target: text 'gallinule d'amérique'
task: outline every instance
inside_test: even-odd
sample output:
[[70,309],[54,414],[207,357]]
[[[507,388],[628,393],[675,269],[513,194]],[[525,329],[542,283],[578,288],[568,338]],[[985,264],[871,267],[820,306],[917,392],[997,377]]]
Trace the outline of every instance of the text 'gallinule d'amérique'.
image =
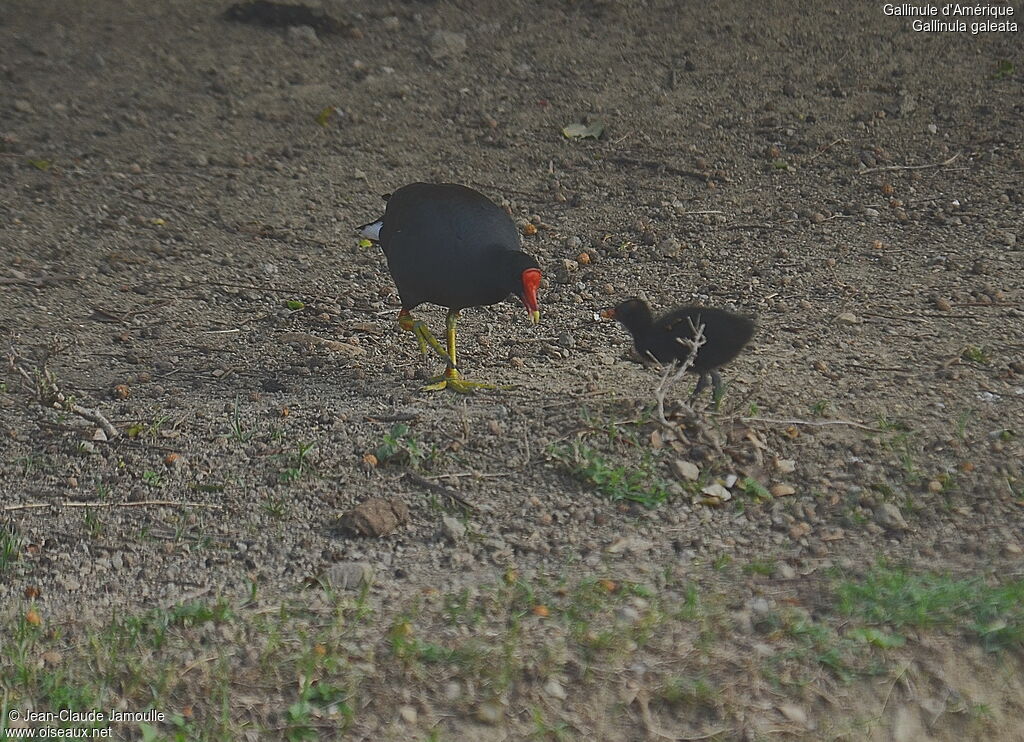
[[692,397],[697,396],[711,381],[714,395],[718,397],[722,390],[722,381],[717,369],[735,358],[753,336],[755,325],[751,319],[722,309],[697,306],[685,306],[674,309],[655,320],[648,305],[642,299],[630,298],[601,314],[606,317],[617,319],[633,336],[635,348],[642,357],[663,364],[685,361],[691,355],[691,348],[685,341],[695,339],[695,329],[703,325],[704,344],[699,347],[690,370],[701,375]]
[[[361,236],[380,243],[400,296],[402,308],[398,316],[399,327],[414,333],[425,355],[431,347],[446,360],[446,372],[424,388],[428,390],[451,389],[464,392],[488,385],[461,379],[456,360],[456,322],[463,308],[496,304],[512,295],[517,296],[527,308],[534,323],[540,322],[537,291],[543,276],[536,260],[522,250],[519,232],[506,212],[481,193],[462,185],[415,183],[400,188],[389,197],[383,218],[359,228]],[[443,349],[423,322],[414,318],[410,311],[426,301],[447,308],[447,351]]]

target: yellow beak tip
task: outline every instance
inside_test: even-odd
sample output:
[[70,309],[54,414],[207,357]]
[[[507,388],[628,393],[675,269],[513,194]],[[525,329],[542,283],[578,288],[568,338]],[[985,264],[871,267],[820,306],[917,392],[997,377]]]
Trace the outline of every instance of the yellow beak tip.
[[530,313],[530,317],[533,324],[538,324],[540,321],[540,314],[539,310],[535,310]]

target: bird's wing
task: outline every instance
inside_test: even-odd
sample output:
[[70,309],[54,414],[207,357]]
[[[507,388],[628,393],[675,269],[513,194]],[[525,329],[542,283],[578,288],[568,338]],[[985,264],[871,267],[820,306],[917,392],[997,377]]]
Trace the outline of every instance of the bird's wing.
[[677,336],[685,335],[692,338],[696,333],[696,329],[700,327],[703,323],[701,316],[682,315],[667,317],[659,320],[658,324],[665,330]]

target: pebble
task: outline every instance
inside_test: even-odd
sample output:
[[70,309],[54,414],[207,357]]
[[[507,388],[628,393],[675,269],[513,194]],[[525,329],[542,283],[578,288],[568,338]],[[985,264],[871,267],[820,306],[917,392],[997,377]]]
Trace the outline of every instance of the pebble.
[[695,481],[699,478],[700,472],[699,467],[691,462],[680,459],[675,459],[671,464],[673,472],[679,479],[690,481]]
[[322,580],[332,587],[344,590],[354,590],[367,583],[372,579],[373,571],[371,564],[363,562],[339,562],[330,566],[322,575]]
[[545,693],[549,696],[564,701],[567,696],[566,692],[562,685],[554,678],[549,678],[544,687]]
[[442,530],[444,534],[450,541],[455,542],[459,541],[466,535],[467,529],[465,525],[459,520],[453,516],[445,515],[442,519]]
[[874,521],[880,526],[888,530],[899,531],[909,530],[909,528],[899,508],[895,505],[891,503],[882,503],[874,509]]
[[796,463],[795,460],[789,459],[780,459],[776,458],[774,461],[774,465],[777,471],[781,473],[786,474],[794,472],[796,467]]
[[493,701],[489,701],[481,704],[477,709],[475,715],[478,720],[484,723],[495,725],[501,722],[504,715],[504,710],[500,703]]
[[290,42],[312,46],[320,46],[320,41],[316,33],[315,29],[309,26],[301,25],[297,26],[288,26],[286,36]]
[[792,540],[798,541],[811,532],[812,529],[809,523],[800,521],[793,524],[789,529],[789,535]]
[[775,573],[777,578],[789,580],[796,578],[797,574],[796,570],[788,564],[784,563],[779,563],[776,568]]
[[657,246],[657,250],[660,255],[664,257],[677,257],[681,251],[681,245],[678,239],[670,237],[661,241]]
[[637,609],[629,605],[623,605],[616,612],[616,616],[620,621],[628,623],[636,623],[640,618],[640,614]]
[[418,714],[416,708],[410,705],[404,705],[399,708],[399,715],[405,722],[411,725],[417,724]]
[[791,485],[783,483],[779,483],[772,486],[770,489],[771,494],[775,497],[780,497],[794,495],[796,491],[794,487]]
[[23,99],[15,99],[13,103],[14,109],[19,112],[29,114],[34,112],[32,105],[27,101]]
[[466,34],[441,30],[437,30],[430,37],[427,44],[429,56],[436,61],[461,55],[466,51],[467,45]]
[[839,314],[836,318],[838,322],[843,324],[854,325],[860,322],[859,318],[852,312],[846,312]]
[[701,490],[703,494],[713,498],[716,498],[723,502],[730,500],[732,495],[727,489],[720,484],[716,483],[712,483]]
[[778,707],[779,712],[790,721],[805,727],[807,726],[808,719],[806,711],[802,708],[794,704],[783,704]]

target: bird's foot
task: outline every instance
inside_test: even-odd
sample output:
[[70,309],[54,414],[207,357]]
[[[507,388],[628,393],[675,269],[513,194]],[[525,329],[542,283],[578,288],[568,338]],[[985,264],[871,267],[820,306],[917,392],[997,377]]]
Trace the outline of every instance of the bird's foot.
[[464,394],[472,394],[478,389],[497,389],[497,386],[483,382],[472,381],[462,378],[458,371],[454,369],[448,369],[444,375],[432,378],[428,384],[423,387],[423,391],[439,391],[445,389]]

